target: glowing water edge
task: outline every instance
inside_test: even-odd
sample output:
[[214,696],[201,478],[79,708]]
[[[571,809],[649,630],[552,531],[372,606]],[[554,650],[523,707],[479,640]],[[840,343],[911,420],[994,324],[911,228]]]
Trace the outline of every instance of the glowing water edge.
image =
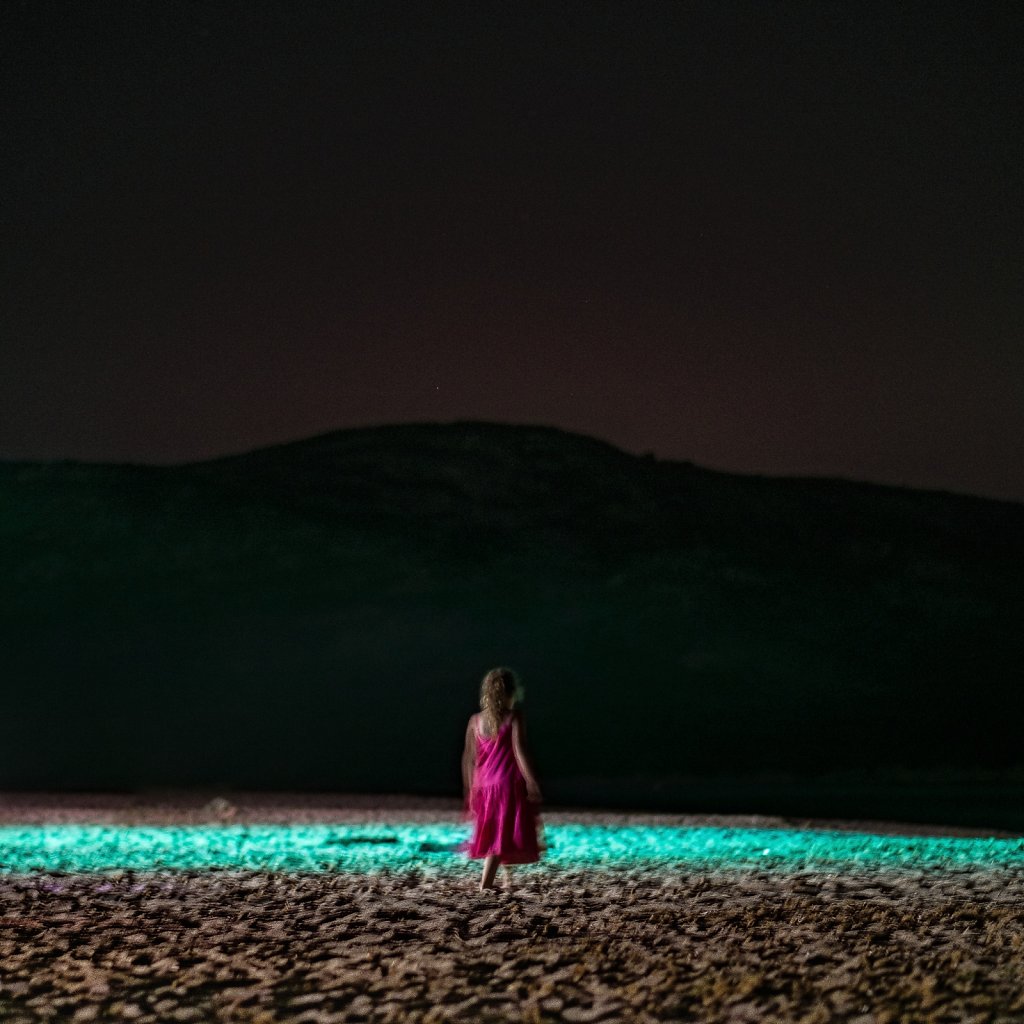
[[[0,826],[0,873],[79,872],[225,869],[294,872],[460,871],[469,863],[456,847],[469,836],[467,827],[447,823],[421,824],[120,826],[102,825]],[[916,870],[935,868],[986,869],[1024,866],[1024,838],[963,838],[879,835],[851,832],[710,828],[568,825],[547,825],[543,832],[547,848],[539,864],[523,866],[522,870],[542,870],[545,864],[566,868],[640,866],[689,870],[758,868],[779,871],[840,871],[845,869]]]

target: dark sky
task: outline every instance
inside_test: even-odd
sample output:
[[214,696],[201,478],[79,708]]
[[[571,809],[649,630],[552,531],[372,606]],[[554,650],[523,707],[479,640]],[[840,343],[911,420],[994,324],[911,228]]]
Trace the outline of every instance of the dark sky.
[[184,462],[350,426],[472,418],[559,426],[604,438],[626,449],[742,472],[839,476],[1024,500],[1024,350],[1021,21],[1017,4],[772,2],[395,5],[372,3],[8,3],[0,7],[3,303],[0,312],[0,457]]

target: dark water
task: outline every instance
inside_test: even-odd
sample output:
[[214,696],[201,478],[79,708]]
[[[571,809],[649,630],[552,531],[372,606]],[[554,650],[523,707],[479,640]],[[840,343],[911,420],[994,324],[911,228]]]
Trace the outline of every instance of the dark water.
[[545,796],[551,803],[669,813],[749,814],[802,818],[911,823],[959,827],[1024,834],[1024,781],[952,781],[910,782],[899,780],[852,781],[715,779],[672,780],[574,779],[549,782],[544,788]]

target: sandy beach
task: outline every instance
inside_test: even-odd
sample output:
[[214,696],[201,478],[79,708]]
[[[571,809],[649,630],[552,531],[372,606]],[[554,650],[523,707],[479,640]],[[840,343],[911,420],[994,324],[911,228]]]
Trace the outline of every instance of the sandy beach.
[[[0,1019],[11,1024],[41,1021],[391,1022],[408,1021],[680,1021],[1011,1022],[1024,1021],[1024,866],[1019,859],[939,863],[889,862],[837,867],[650,861],[573,865],[557,859],[517,869],[511,890],[477,891],[479,863],[436,857],[390,869],[372,871],[207,869],[15,870],[6,854],[0,882]],[[461,804],[451,800],[404,797],[307,796],[137,797],[6,795],[0,801],[1,828],[98,825],[110,832],[144,826],[459,823]],[[687,830],[815,830],[912,837],[986,837],[997,833],[913,825],[605,813],[543,808],[544,825],[553,831],[564,825]]]

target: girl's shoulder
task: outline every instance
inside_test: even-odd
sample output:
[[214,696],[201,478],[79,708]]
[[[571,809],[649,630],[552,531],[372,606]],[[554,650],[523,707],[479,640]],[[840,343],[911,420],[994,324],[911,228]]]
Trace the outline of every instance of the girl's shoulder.
[[[489,739],[494,737],[487,734],[484,730],[484,723],[483,714],[479,712],[473,714],[469,721],[470,728],[482,736]],[[511,725],[514,730],[521,721],[521,711],[518,709],[511,709],[498,725],[499,730],[506,725]]]

